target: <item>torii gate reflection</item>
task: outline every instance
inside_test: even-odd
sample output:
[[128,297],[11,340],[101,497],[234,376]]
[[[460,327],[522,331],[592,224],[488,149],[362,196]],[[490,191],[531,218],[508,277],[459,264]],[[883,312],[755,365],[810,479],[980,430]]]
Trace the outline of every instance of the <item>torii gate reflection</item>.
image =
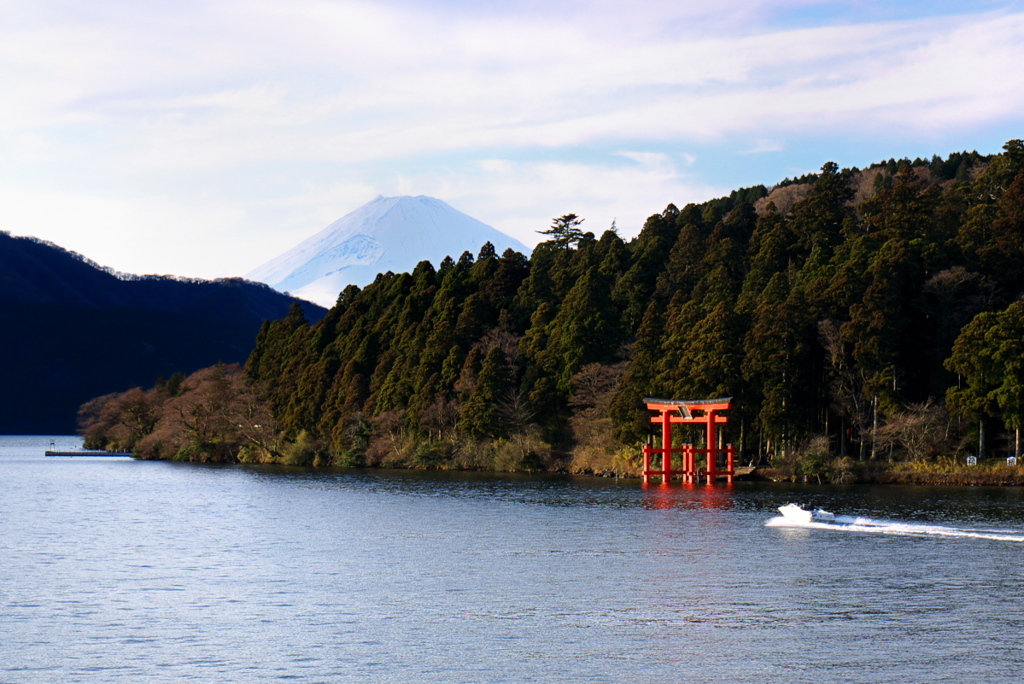
[[[712,484],[719,474],[725,475],[729,484],[733,484],[735,451],[732,444],[728,444],[725,449],[718,448],[716,425],[729,422],[727,418],[716,413],[731,408],[732,397],[705,400],[674,400],[651,398],[644,398],[648,410],[659,412],[659,416],[650,417],[651,422],[662,424],[662,447],[658,449],[646,444],[643,449],[643,483],[649,485],[651,476],[661,476],[663,484],[670,482],[674,474],[680,474],[684,483],[695,483],[705,476],[707,484]],[[696,449],[693,444],[685,444],[678,448],[672,448],[672,423],[702,423],[706,425],[706,449]],[[651,470],[651,454],[662,453],[662,470]],[[681,470],[672,470],[672,453],[680,453],[682,458]],[[719,453],[726,453],[726,466],[724,471],[719,471],[717,462]],[[706,455],[704,470],[697,470],[697,453]],[[703,415],[693,415],[696,411]]]

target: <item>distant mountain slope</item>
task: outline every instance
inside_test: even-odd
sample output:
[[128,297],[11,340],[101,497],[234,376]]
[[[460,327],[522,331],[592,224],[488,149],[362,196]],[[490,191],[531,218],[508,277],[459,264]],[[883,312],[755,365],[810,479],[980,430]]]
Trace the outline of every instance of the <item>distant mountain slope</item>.
[[386,272],[411,272],[419,261],[428,260],[437,266],[447,255],[456,259],[467,250],[475,255],[486,242],[491,242],[499,255],[509,248],[527,255],[530,250],[520,242],[453,208],[441,200],[423,196],[379,197],[348,214],[294,248],[251,272],[247,277],[264,282],[280,290],[329,306],[334,304],[340,291],[350,283],[363,287],[374,281],[378,274]]
[[[262,284],[238,279],[207,281],[148,276],[142,277],[115,274],[53,244],[0,233],[0,434],[72,433],[78,406],[92,397],[138,385],[150,386],[158,376],[190,371],[219,362],[243,362],[251,350],[262,321],[284,317],[294,300]],[[300,302],[311,320],[319,320],[326,311],[308,302]]]

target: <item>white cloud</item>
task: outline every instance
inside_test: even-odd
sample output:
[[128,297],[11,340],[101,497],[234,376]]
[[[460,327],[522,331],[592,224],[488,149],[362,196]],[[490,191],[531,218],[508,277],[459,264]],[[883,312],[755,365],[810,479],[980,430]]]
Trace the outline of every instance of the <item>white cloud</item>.
[[568,213],[575,213],[587,219],[586,228],[599,235],[615,221],[621,235],[627,239],[637,234],[648,216],[663,209],[670,203],[680,204],[700,200],[722,192],[680,172],[675,161],[668,155],[645,152],[622,152],[615,156],[630,159],[625,164],[612,158],[605,163],[525,162],[505,159],[488,159],[477,163],[473,169],[403,178],[394,188],[401,193],[434,195],[443,198],[455,207],[515,237],[531,247],[540,239],[536,231],[548,228],[553,218]]
[[[232,0],[175,4],[171,10],[132,3],[51,3],[6,2],[11,18],[0,29],[0,174],[13,204],[0,208],[0,219],[15,232],[32,231],[60,243],[75,215],[108,213],[86,227],[94,235],[127,234],[133,225],[195,225],[195,241],[256,234],[265,242],[238,248],[263,257],[308,222],[316,229],[379,193],[434,193],[483,220],[527,240],[553,217],[570,211],[587,216],[592,231],[611,224],[638,229],[644,217],[671,202],[705,199],[715,189],[697,177],[695,150],[731,144],[742,153],[781,151],[809,133],[935,135],[1020,119],[1024,88],[1024,14],[1011,12],[784,29],[765,20],[822,1],[806,0],[707,3],[645,2],[641,8],[609,0],[510,3],[497,10],[474,5],[455,15],[441,3]],[[182,271],[197,255],[182,254],[167,267]],[[178,253],[167,246],[154,259]],[[168,219],[146,220],[149,211]]]
[[[552,26],[521,17],[502,22],[460,21],[352,3],[304,2],[285,12],[276,3],[253,4],[240,26],[230,26],[229,15],[198,16],[224,31],[224,43],[182,35],[179,42],[156,40],[154,50],[140,45],[148,32],[132,40],[110,39],[110,27],[34,32],[4,54],[42,53],[44,58],[4,59],[7,73],[31,72],[7,85],[0,125],[10,131],[46,131],[62,124],[87,124],[138,152],[170,161],[185,154],[198,166],[281,159],[360,162],[466,149],[508,146],[557,147],[615,141],[716,137],[760,127],[792,133],[811,122],[821,126],[841,125],[853,119],[881,126],[908,107],[938,126],[982,122],[1014,112],[1022,99],[1024,71],[1012,67],[1024,61],[1024,15],[830,27],[684,39],[658,34],[638,40],[608,38],[606,26]],[[191,50],[196,54],[180,62],[167,57]],[[966,101],[980,106],[949,105]]]
[[762,139],[756,141],[756,144],[751,148],[745,151],[744,154],[758,154],[783,151],[785,147],[781,142],[773,140]]

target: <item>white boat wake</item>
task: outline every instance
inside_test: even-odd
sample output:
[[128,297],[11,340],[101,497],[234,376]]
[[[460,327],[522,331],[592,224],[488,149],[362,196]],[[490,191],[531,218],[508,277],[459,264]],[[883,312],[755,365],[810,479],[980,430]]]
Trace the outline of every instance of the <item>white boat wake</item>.
[[926,536],[981,539],[1020,543],[1024,543],[1024,530],[977,529],[874,519],[865,517],[837,515],[820,509],[806,510],[793,503],[778,507],[781,514],[766,521],[768,527],[792,527],[852,532],[909,536]]

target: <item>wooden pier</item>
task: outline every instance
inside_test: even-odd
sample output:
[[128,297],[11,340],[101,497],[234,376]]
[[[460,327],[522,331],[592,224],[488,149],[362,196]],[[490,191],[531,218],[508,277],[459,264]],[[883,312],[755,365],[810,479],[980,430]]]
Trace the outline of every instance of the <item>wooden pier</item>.
[[134,452],[115,452],[99,450],[45,450],[45,457],[134,457]]

